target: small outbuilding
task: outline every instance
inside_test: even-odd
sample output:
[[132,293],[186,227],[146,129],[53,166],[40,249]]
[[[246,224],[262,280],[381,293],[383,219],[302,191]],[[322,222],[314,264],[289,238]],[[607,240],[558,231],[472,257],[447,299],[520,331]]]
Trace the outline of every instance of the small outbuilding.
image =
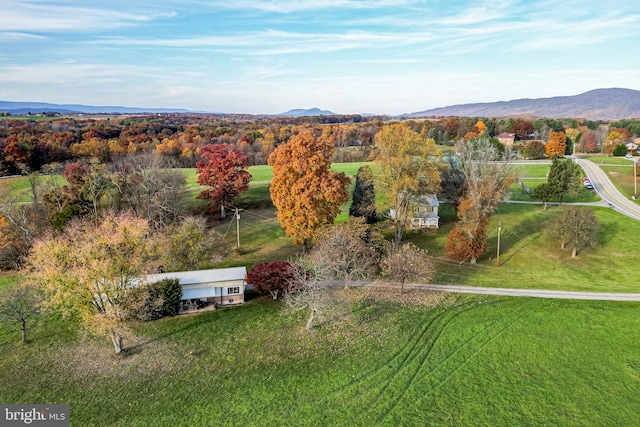
[[246,266],[229,268],[151,274],[146,277],[146,282],[151,283],[167,279],[178,279],[182,289],[182,296],[180,306],[183,312],[207,306],[224,306],[235,305],[244,303],[244,295],[247,275]]

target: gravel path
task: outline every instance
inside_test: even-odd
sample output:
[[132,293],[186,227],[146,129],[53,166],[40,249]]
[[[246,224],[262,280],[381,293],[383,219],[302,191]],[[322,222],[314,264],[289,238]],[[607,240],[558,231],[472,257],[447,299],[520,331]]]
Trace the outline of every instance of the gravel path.
[[[529,297],[555,299],[589,300],[602,301],[631,301],[640,302],[640,293],[621,293],[599,292],[566,291],[552,290],[526,289],[496,288],[453,285],[423,284],[405,284],[405,289],[414,289],[427,290],[441,292],[460,293],[486,295],[509,296]],[[352,287],[371,286],[382,286],[389,287],[389,285],[375,282],[351,282]],[[393,287],[400,287],[393,284]]]

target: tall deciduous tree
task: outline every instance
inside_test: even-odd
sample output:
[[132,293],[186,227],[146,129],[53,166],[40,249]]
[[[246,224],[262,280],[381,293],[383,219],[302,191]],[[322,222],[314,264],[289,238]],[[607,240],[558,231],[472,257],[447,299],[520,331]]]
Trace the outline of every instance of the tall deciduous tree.
[[199,184],[212,187],[201,192],[197,197],[203,199],[210,199],[212,209],[219,204],[221,211],[221,215],[225,217],[224,205],[232,202],[237,195],[247,190],[252,175],[245,169],[249,166],[247,154],[237,148],[223,144],[209,144],[202,148],[201,153],[202,160],[196,163]]
[[404,124],[392,124],[379,131],[375,138],[375,161],[381,168],[380,178],[390,201],[393,212],[392,218],[394,223],[394,242],[401,242],[403,230],[409,220],[410,212],[409,206],[414,198],[422,195],[435,194],[439,191],[441,180],[438,166],[439,151],[433,140],[423,138]]
[[548,141],[545,146],[545,154],[550,157],[554,155],[561,157],[565,155],[567,145],[566,140],[566,134],[563,132],[551,132],[549,135]]
[[596,243],[596,238],[599,227],[599,223],[592,209],[577,207],[565,207],[562,214],[552,226],[552,234],[559,237],[561,242],[561,249],[565,249],[567,246],[572,249],[572,258],[576,257],[579,251],[589,246],[594,246]]
[[349,215],[355,217],[364,217],[369,225],[377,221],[377,217],[375,197],[375,190],[372,172],[370,166],[361,166],[358,170],[354,187],[352,193],[352,203],[349,210]]
[[510,185],[518,180],[513,164],[514,155],[509,149],[502,155],[493,143],[487,139],[479,139],[468,144],[463,149],[460,155],[460,166],[466,177],[465,181],[464,194],[458,207],[458,221],[448,237],[446,248],[450,257],[459,260],[470,259],[470,263],[475,263],[477,258],[486,251],[487,245],[486,233],[490,217],[495,210],[499,201],[507,196]]
[[111,338],[116,354],[124,349],[123,340],[128,315],[127,294],[142,276],[151,253],[148,224],[146,220],[135,218],[129,214],[116,215],[110,214],[104,217],[97,228],[89,221],[75,220],[62,233],[38,240],[34,245],[30,259],[30,268],[36,281],[44,286],[48,293],[47,304],[56,307],[64,314],[79,314],[83,326],[98,334],[106,334]]
[[316,138],[309,130],[293,136],[287,143],[276,148],[268,160],[274,175],[270,187],[271,198],[277,210],[277,218],[287,234],[292,237],[294,245],[302,243],[306,252],[309,241],[322,226],[332,223],[339,212],[341,205],[348,200],[349,194],[346,188],[350,180],[344,173],[338,173],[331,170],[331,159],[334,149],[331,141],[323,136]]

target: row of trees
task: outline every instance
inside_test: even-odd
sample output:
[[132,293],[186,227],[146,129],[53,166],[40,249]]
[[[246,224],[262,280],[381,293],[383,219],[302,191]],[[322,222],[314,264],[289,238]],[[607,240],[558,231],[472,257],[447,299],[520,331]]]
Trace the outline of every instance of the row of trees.
[[[236,147],[247,155],[250,164],[264,164],[275,148],[289,141],[292,136],[302,132],[328,128],[332,130],[324,136],[336,147],[335,161],[364,161],[370,153],[376,133],[384,127],[384,117],[343,116],[294,118],[233,115],[177,115],[96,119],[80,117],[36,120],[13,120],[9,118],[0,120],[0,174],[5,175],[40,171],[44,165],[57,162],[63,163],[96,158],[105,163],[109,163],[129,154],[157,153],[174,167],[193,167],[201,158],[202,147],[209,144],[225,144]],[[638,135],[638,120],[626,120],[607,124],[603,122],[547,119],[512,119],[448,117],[449,118],[407,119],[402,121],[409,129],[441,145],[452,145],[459,141],[482,137],[494,137],[503,132],[513,132],[518,140],[525,141],[533,137],[544,141],[554,132],[566,132],[581,152],[602,150],[606,138],[613,131],[618,132],[624,142],[632,135]]]

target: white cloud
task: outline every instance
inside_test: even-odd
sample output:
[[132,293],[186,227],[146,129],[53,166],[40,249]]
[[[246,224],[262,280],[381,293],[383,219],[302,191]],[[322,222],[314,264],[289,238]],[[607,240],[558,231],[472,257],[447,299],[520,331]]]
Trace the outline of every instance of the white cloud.
[[0,27],[5,31],[44,32],[66,31],[70,32],[105,29],[110,29],[133,25],[162,17],[173,17],[176,13],[168,12],[156,12],[152,10],[138,13],[129,13],[106,7],[96,7],[76,6],[51,2],[37,2],[17,0],[5,0],[0,15]]
[[234,1],[220,1],[206,2],[213,7],[243,10],[256,10],[265,12],[290,13],[322,9],[376,9],[400,7],[416,3],[416,0],[311,0],[238,0]]
[[37,35],[21,32],[16,32],[2,31],[0,34],[0,40],[7,42],[33,41],[38,41],[49,40],[49,37]]

